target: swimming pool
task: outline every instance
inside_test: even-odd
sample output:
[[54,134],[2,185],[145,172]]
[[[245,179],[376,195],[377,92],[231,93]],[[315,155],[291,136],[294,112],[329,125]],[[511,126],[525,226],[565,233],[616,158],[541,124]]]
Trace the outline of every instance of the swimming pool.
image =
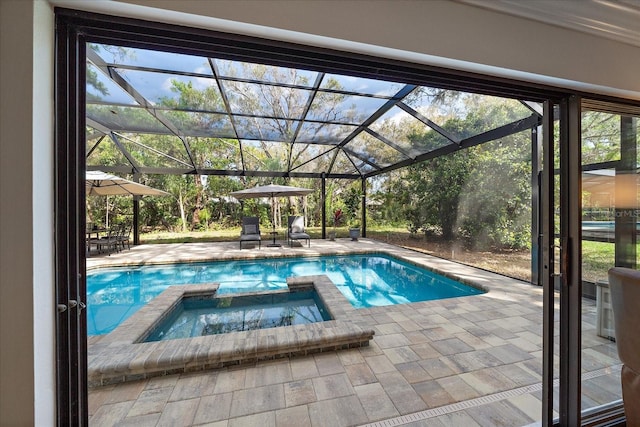
[[286,288],[286,277],[326,274],[356,309],[480,294],[482,290],[466,285],[399,259],[383,254],[362,255],[344,255],[307,258],[277,258],[231,261],[217,261],[202,263],[170,264],[152,266],[111,268],[91,270],[87,274],[87,323],[89,336],[108,333],[143,306],[171,285],[220,282],[218,294],[265,291]]
[[224,297],[199,296],[185,297],[177,304],[160,324],[153,328],[152,332],[143,341],[148,342],[227,333],[294,325],[299,325],[333,320],[315,291],[304,292],[272,292],[267,294],[251,295],[240,295]]

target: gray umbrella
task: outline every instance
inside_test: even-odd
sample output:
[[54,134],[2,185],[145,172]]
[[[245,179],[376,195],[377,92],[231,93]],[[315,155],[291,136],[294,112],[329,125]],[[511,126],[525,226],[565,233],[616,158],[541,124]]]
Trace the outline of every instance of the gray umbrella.
[[[304,196],[314,191],[314,190],[305,188],[281,185],[269,184],[271,185],[259,186],[230,193],[234,197],[239,200],[243,199],[269,197],[272,199],[272,207],[273,205],[273,199],[277,197]],[[273,216],[272,221],[274,237],[273,245],[275,245],[275,210],[272,209]]]

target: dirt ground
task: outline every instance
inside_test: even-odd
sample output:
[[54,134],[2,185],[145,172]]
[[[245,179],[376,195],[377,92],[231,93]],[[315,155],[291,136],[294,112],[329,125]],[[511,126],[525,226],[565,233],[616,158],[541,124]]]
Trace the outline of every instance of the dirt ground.
[[520,251],[508,251],[490,252],[470,251],[458,245],[447,242],[430,241],[422,237],[410,237],[407,233],[369,232],[367,236],[383,241],[425,253],[431,255],[488,270],[511,277],[527,281],[531,281],[531,254],[528,250]]

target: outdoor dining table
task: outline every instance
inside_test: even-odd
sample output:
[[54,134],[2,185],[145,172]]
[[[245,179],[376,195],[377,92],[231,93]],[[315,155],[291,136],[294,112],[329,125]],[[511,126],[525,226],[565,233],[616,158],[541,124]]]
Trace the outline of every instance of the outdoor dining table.
[[108,231],[106,228],[93,228],[91,229],[87,229],[86,232],[86,255],[88,256],[90,255],[91,243],[92,236],[95,235],[95,239],[99,239],[101,233],[104,233]]

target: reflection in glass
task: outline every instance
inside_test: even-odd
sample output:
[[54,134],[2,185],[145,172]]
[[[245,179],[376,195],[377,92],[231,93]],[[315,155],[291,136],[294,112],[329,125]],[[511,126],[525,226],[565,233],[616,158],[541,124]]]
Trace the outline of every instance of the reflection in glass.
[[517,100],[450,90],[431,88],[422,86],[417,88],[403,100],[403,102],[438,125],[447,129],[454,133],[460,140],[526,117],[531,115],[532,111]]
[[304,108],[312,91],[301,89],[271,85],[240,82],[234,81],[221,81],[222,88],[227,95],[232,113],[271,117],[289,119],[300,119],[304,112]]
[[242,140],[243,159],[245,163],[245,168],[249,170],[283,171],[287,170],[290,146],[291,144],[282,142],[264,141],[258,141]]
[[320,88],[344,91],[356,93],[375,95],[385,97],[391,97],[401,90],[405,85],[401,83],[369,79],[351,76],[332,74],[326,74],[323,79]]
[[239,139],[258,139],[282,141],[290,141],[292,137],[295,127],[298,126],[298,122],[289,120],[252,117],[235,116],[234,120]]
[[86,109],[87,118],[94,120],[110,130],[125,132],[156,133],[169,133],[169,130],[157,120],[144,108],[116,106],[106,106],[91,104],[87,104]]
[[357,154],[359,158],[364,159],[371,163],[375,164],[379,167],[384,167],[408,159],[408,157],[392,147],[367,133],[361,133],[345,146],[345,148],[352,151]]
[[[398,107],[393,107],[379,119],[370,126],[371,129],[399,147],[407,155],[411,157],[416,157],[419,155],[453,143],[445,137],[434,131],[425,124]],[[415,135],[423,135],[422,138],[416,139]],[[430,135],[426,139],[424,135]]]
[[89,44],[89,47],[100,55],[102,59],[111,65],[125,65],[129,66],[150,68],[158,70],[204,74],[212,74],[211,70],[206,58],[189,55],[127,47]]
[[331,124],[319,122],[304,122],[297,136],[296,141],[298,143],[310,143],[333,144],[338,144],[344,140],[350,134],[358,128],[356,126]]
[[147,71],[127,70],[117,70],[144,98],[154,104],[168,107],[193,110],[201,110],[215,112],[224,112],[225,110],[215,79],[202,77],[195,77],[164,73],[156,73]]
[[236,136],[228,116],[221,114],[215,114],[173,110],[162,111],[162,113],[178,130],[181,135],[186,135],[202,137],[209,137],[232,138]]
[[219,76],[227,78],[233,78],[247,80],[252,80],[291,85],[304,86],[310,87],[314,84],[318,73],[311,71],[273,66],[261,64],[232,61],[221,59],[213,59]]
[[386,99],[358,96],[348,96],[340,94],[325,92],[318,92],[315,97],[308,113],[305,119],[312,120],[338,122],[350,124],[359,124],[368,118],[386,102]]
[[120,104],[137,105],[137,103],[132,96],[125,91],[112,80],[109,78],[91,63],[87,63],[87,72],[86,95],[88,103],[97,102]]

